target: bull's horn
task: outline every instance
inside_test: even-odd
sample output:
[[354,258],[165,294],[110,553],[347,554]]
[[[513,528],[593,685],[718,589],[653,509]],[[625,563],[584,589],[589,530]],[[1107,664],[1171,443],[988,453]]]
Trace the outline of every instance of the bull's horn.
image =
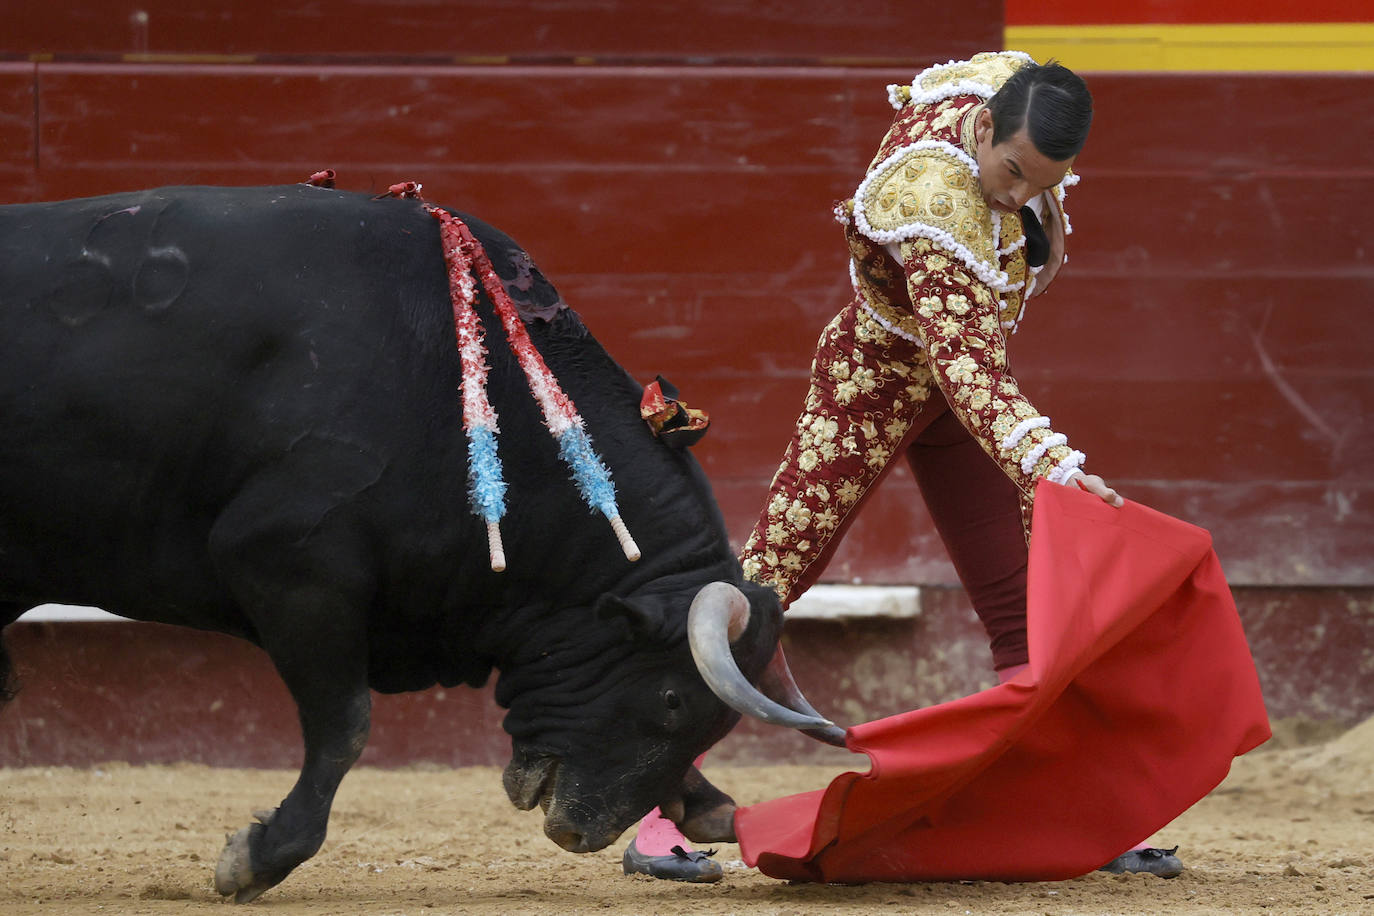
[[703,586],[694,598],[689,612],[688,627],[689,644],[696,665],[707,685],[724,703],[739,712],[773,724],[805,730],[822,730],[836,728],[833,723],[817,714],[806,714],[788,708],[761,693],[741,673],[730,651],[730,642],[741,634],[747,625],[749,616],[748,600],[739,589],[726,582],[714,582]]
[[[781,645],[779,645],[773,658],[759,679],[759,689],[765,695],[785,706],[824,721],[823,716],[810,705],[795,682]],[[845,738],[846,730],[838,725],[830,724],[820,728],[803,728],[803,732],[812,738],[837,747],[846,747]]]

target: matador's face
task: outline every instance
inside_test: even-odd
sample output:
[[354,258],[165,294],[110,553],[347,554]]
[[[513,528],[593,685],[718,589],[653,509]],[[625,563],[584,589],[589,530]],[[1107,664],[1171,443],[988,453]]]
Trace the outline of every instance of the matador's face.
[[1037,150],[1024,127],[1014,135],[995,145],[992,140],[994,133],[992,114],[986,107],[977,113],[974,127],[980,183],[984,199],[993,210],[999,212],[1014,212],[1038,195],[1051,189],[1062,181],[1074,162],[1074,156],[1062,161],[1050,159]]

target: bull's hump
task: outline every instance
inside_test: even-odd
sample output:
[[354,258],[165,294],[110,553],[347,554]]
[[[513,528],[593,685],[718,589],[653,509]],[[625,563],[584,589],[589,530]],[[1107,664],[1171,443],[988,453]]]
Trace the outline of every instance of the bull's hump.
[[482,245],[508,295],[527,324],[535,320],[552,321],[560,311],[569,308],[556,288],[539,269],[529,254],[506,234],[467,214],[457,214],[469,226]]

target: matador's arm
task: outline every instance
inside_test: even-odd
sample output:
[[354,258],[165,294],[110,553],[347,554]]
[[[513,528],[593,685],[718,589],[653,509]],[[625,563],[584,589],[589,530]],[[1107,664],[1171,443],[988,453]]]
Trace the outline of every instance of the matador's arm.
[[901,243],[900,251],[919,334],[928,353],[931,369],[944,396],[960,420],[984,449],[1024,493],[1030,494],[1040,477],[1064,484],[1081,466],[1085,455],[1068,447],[1066,436],[1051,429],[1049,418],[1042,415],[1021,392],[1008,368],[1004,333],[1000,323],[998,298],[986,285],[928,239],[918,238]]

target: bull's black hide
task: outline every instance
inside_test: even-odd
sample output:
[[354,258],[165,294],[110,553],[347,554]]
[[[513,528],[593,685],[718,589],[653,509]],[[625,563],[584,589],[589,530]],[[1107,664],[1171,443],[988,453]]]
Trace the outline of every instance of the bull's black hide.
[[304,185],[263,188],[173,188],[0,210],[0,624],[44,602],[94,605],[123,616],[236,634],[267,651],[298,704],[306,754],[300,780],[277,810],[231,839],[216,870],[219,890],[245,901],[271,886],[320,847],[337,784],[367,742],[370,689],[388,692],[484,682],[493,670],[514,748],[505,787],[519,806],[545,805],[547,835],[574,852],[602,848],[656,803],[684,815],[722,800],[689,769],[692,759],[727,731],[736,718],[708,691],[693,666],[683,632],[688,604],[701,585],[722,580],[745,589],[755,613],[734,654],[748,677],[757,676],[776,648],[781,618],[771,593],[744,584],[707,481],[692,456],[656,441],[637,414],[641,388],[608,356],[521,248],[500,231],[464,215],[518,305],[534,342],[581,412],[617,486],[622,516],[644,552],[640,563],[627,562],[605,520],[588,512],[561,461],[483,292],[478,303],[490,346],[490,397],[499,415],[509,511],[503,523],[508,571],[489,569],[484,525],[469,511],[455,331],[437,223],[415,200],[381,199]]

